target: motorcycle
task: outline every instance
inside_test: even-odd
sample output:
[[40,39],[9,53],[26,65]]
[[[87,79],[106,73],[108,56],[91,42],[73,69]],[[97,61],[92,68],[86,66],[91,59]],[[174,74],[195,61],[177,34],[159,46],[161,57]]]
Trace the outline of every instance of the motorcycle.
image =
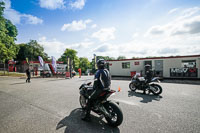
[[129,87],[131,91],[141,90],[145,91],[143,90],[147,91],[148,94],[153,93],[155,95],[160,95],[162,92],[162,87],[159,85],[151,82],[156,82],[160,83],[159,78],[157,77],[152,78],[150,82],[149,82],[143,77],[138,77],[136,74],[131,80],[131,84],[130,82]]
[[[92,101],[91,106],[91,111],[92,111],[96,113],[102,117],[100,118],[104,118],[104,116],[106,120],[109,125],[115,127],[119,126],[122,123],[123,119],[123,114],[119,106],[119,103],[116,102],[116,103],[109,100],[107,100],[107,98],[114,94],[117,91],[111,90],[106,90],[102,92],[96,101]],[[89,97],[92,93],[93,91],[93,87],[91,85],[91,81],[90,83],[84,84],[81,85],[79,89],[80,93],[79,101],[82,108],[84,110],[86,109],[87,103]]]

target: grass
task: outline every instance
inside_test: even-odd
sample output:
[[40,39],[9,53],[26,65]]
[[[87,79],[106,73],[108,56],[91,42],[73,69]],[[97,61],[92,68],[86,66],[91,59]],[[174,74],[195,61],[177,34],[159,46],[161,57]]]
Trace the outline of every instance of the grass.
[[5,76],[18,77],[22,77],[27,76],[23,73],[13,72],[7,72],[6,70],[4,75],[4,71],[0,71],[0,76]]

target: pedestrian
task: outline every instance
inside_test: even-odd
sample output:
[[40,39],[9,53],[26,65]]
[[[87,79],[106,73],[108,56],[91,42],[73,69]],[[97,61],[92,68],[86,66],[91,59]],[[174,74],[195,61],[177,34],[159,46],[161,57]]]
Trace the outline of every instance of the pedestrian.
[[79,74],[79,78],[81,78],[81,68],[78,69]]
[[29,68],[26,70],[26,77],[27,75],[26,84],[27,82],[30,83],[30,80],[31,76]]

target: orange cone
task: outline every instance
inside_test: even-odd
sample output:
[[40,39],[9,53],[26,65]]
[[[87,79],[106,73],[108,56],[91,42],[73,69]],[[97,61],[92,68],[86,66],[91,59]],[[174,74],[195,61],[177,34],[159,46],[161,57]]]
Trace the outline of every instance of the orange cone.
[[118,89],[118,92],[122,91],[121,90],[120,86]]

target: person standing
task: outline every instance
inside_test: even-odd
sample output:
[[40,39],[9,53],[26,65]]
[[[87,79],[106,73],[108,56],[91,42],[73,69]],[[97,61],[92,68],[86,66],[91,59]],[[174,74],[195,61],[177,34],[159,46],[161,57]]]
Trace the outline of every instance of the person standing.
[[27,84],[27,82],[30,83],[30,80],[31,76],[29,68],[27,70],[26,68],[26,73],[27,77],[26,82]]
[[78,69],[79,74],[79,78],[81,78],[81,68]]

